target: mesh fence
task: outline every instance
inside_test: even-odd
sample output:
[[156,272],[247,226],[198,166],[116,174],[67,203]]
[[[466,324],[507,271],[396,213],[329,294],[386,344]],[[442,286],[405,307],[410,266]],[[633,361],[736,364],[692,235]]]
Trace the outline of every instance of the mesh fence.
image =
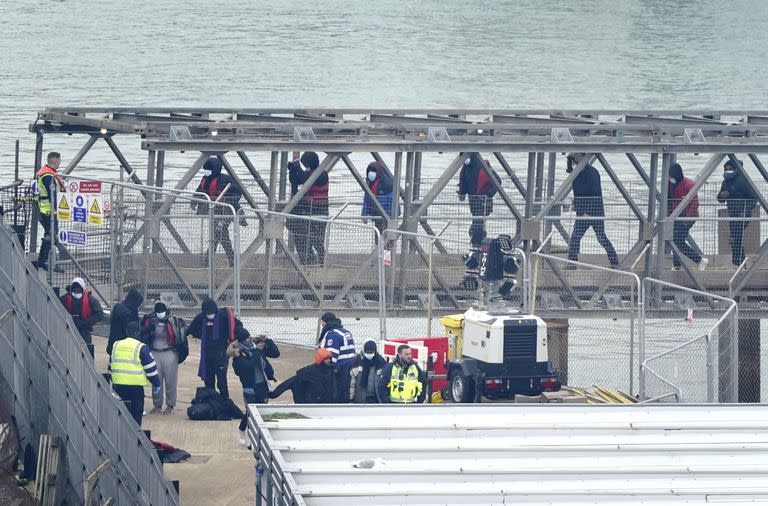
[[638,350],[640,282],[636,274],[594,266],[540,253],[531,253],[531,312],[547,321],[549,357],[554,369],[560,373],[562,382],[571,386],[589,388],[595,385],[618,390],[633,395],[638,391]]
[[737,349],[738,313],[733,300],[647,278],[643,282],[644,295],[642,344],[644,353],[643,366],[644,398],[666,401],[689,402],[735,402],[738,383],[737,373],[738,367]]
[[241,227],[239,284],[241,297],[240,306],[241,314],[247,324],[279,341],[314,347],[319,331],[319,317],[326,311],[334,311],[359,344],[367,338],[377,339],[382,335],[384,302],[382,256],[377,227],[370,225],[303,214],[287,214],[249,209],[240,210]]

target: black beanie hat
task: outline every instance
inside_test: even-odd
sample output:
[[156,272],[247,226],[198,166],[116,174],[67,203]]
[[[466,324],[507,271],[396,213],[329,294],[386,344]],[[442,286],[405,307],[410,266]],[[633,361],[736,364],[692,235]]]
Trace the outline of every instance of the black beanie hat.
[[211,299],[206,297],[202,302],[201,310],[205,314],[214,314],[218,311],[218,307],[215,302]]
[[338,319],[334,313],[330,312],[326,312],[321,316],[321,320],[326,323],[328,323],[335,320],[339,320]]
[[212,175],[217,175],[221,173],[222,169],[222,162],[218,157],[212,156],[205,161],[203,168],[205,170],[210,170],[212,173]]
[[165,312],[167,311],[167,307],[165,303],[159,301],[155,303],[154,309],[155,313],[161,312]]
[[317,169],[319,165],[319,159],[318,154],[314,152],[309,151],[303,153],[300,160],[303,165],[311,170]]
[[241,342],[247,339],[250,335],[249,331],[245,328],[241,326],[242,327],[236,327],[234,333],[235,337],[238,342]]
[[375,353],[377,350],[377,345],[375,341],[371,340],[367,340],[364,344],[363,348],[363,352],[368,353]]
[[134,338],[138,336],[140,332],[140,326],[137,322],[133,321],[130,321],[126,326],[126,332],[127,336],[125,337],[134,337]]

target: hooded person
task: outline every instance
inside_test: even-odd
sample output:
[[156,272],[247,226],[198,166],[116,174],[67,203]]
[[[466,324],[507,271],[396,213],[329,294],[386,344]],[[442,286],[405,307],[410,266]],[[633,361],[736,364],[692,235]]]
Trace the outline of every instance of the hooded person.
[[60,299],[66,310],[71,316],[76,327],[87,347],[92,357],[94,356],[94,348],[92,342],[92,333],[94,325],[104,319],[104,312],[97,298],[93,296],[92,292],[86,289],[85,281],[82,278],[76,277],[72,281],[66,294],[61,297]]
[[227,354],[227,348],[230,343],[235,341],[235,331],[238,327],[242,327],[242,322],[235,316],[231,308],[219,308],[213,300],[206,297],[201,303],[201,311],[192,321],[184,334],[201,339],[201,356],[198,373],[207,388],[215,389],[217,384],[219,392],[224,399],[228,399],[227,372],[229,361]]
[[[708,262],[707,258],[702,258],[700,254],[688,244],[690,229],[695,225],[695,220],[686,218],[695,218],[699,216],[699,199],[695,193],[692,198],[681,213],[680,218],[674,221],[673,240],[679,251],[689,258],[698,265],[700,270],[704,270]],[[684,176],[682,168],[677,162],[670,166],[668,188],[668,215],[674,211],[685,197],[694,187],[694,181]],[[677,253],[673,252],[673,265],[676,270],[681,267],[681,260]]]
[[185,335],[186,328],[184,320],[173,315],[167,306],[165,300],[161,298],[155,303],[153,312],[145,315],[142,320],[142,328],[141,335],[142,339],[150,348],[156,360],[159,381],[165,388],[165,394],[166,410],[162,410],[164,398],[162,388],[157,394],[153,394],[153,407],[149,413],[170,415],[174,413],[177,399],[177,385],[179,364],[185,360],[189,352],[187,339]]
[[333,369],[331,352],[321,347],[315,351],[314,363],[296,371],[296,375],[279,384],[268,396],[273,399],[278,397],[288,390],[292,391],[294,402],[298,404],[330,404],[336,402],[338,392],[337,383],[338,378]]
[[[286,225],[294,235],[297,253],[302,264],[323,264],[325,254],[325,235],[326,223],[297,219],[287,220]],[[327,172],[322,171],[314,182],[306,191],[300,200],[292,210],[290,214],[309,216],[328,216],[329,212],[328,196],[329,192],[329,178]],[[292,189],[292,196],[299,192],[299,187],[305,184],[319,167],[320,163],[317,153],[311,151],[303,153],[300,157],[298,152],[293,152],[293,160],[288,163],[289,179]],[[306,167],[305,171],[302,166]]]
[[106,351],[111,355],[114,342],[127,336],[127,327],[130,322],[134,322],[138,325],[140,324],[139,315],[139,309],[143,303],[144,297],[141,291],[136,287],[131,287],[128,292],[124,300],[113,307],[110,317],[110,331]]
[[489,216],[493,209],[493,198],[497,192],[497,186],[502,181],[491,167],[489,162],[481,157],[480,153],[472,152],[464,162],[460,172],[458,194],[459,200],[464,201],[467,195],[469,196],[469,205],[471,214],[475,217],[472,221],[469,231],[471,244],[475,247],[479,247],[487,234],[485,227],[485,217]]
[[375,225],[381,233],[386,227],[387,221],[392,212],[393,198],[393,180],[382,163],[375,161],[369,164],[366,171],[366,185],[386,213],[386,217],[380,215],[372,197],[366,192],[364,196],[361,214],[365,224],[372,216],[375,220]]
[[616,267],[620,264],[616,251],[605,233],[604,218],[605,214],[600,175],[596,168],[589,164],[584,159],[586,155],[582,153],[568,153],[567,158],[567,174],[572,173],[578,166],[583,165],[583,167],[573,180],[572,184],[573,198],[573,206],[576,212],[577,218],[575,222],[569,246],[568,259],[574,261],[578,261],[581,240],[589,228],[593,229],[599,243],[606,251],[611,267]]
[[[276,358],[280,356],[279,350],[273,341],[264,335],[251,336],[248,330],[243,327],[238,327],[235,331],[236,341],[230,344],[227,350],[227,355],[233,359],[233,368],[242,385],[245,405],[256,403],[261,404],[268,402],[270,388],[269,381],[274,381],[274,371],[267,358]],[[245,441],[244,432],[247,426],[247,409],[239,425],[242,440]]]
[[379,354],[376,341],[372,339],[367,339],[364,344],[361,352],[357,355],[354,366],[350,369],[350,400],[355,403],[362,404],[379,403],[377,392],[377,387],[381,372],[386,364],[385,359]]
[[326,312],[321,317],[323,325],[320,335],[318,344],[320,348],[324,348],[330,351],[332,355],[332,365],[338,377],[337,382],[338,392],[336,398],[339,403],[348,402],[348,398],[350,375],[350,370],[354,363],[355,359],[355,346],[353,338],[350,332],[343,328],[341,320],[332,312]]
[[[724,163],[723,181],[717,197],[718,201],[725,204],[730,218],[750,218],[756,203],[756,194],[754,189],[743,173],[742,163],[738,160],[730,159]],[[746,220],[729,221],[729,236],[732,255],[732,264],[738,266],[744,261],[743,241],[743,235],[750,222]]]
[[[213,201],[217,201],[234,206],[235,213],[240,209],[239,202],[242,196],[242,191],[236,182],[228,175],[222,173],[223,163],[217,156],[211,156],[205,162],[203,168],[204,175],[195,192],[204,193]],[[221,244],[227,256],[230,266],[234,266],[234,252],[229,233],[229,227],[232,221],[231,210],[225,206],[217,205],[214,208],[214,240],[212,248],[214,255],[219,244]],[[197,214],[209,214],[208,204],[199,204],[193,200],[191,207],[197,210]],[[244,218],[241,218],[240,224],[245,225]],[[222,198],[220,196],[226,188],[226,192]]]

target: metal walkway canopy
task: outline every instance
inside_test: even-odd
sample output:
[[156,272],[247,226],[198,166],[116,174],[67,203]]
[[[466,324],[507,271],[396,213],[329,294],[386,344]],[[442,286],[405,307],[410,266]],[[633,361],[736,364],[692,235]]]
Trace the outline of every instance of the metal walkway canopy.
[[667,405],[596,406],[584,405],[485,405],[345,406],[249,405],[249,430],[257,462],[257,503],[288,505],[479,505],[684,504],[768,502],[768,405],[675,406]]
[[143,149],[163,151],[196,150],[212,152],[301,150],[321,148],[325,152],[387,151],[414,152],[437,151],[561,151],[566,144],[569,149],[596,152],[719,153],[768,153],[768,111],[726,110],[692,111],[654,110],[636,111],[627,110],[421,109],[343,109],[324,108],[302,109],[276,108],[235,109],[219,108],[46,108],[38,114],[38,120],[30,126],[31,131],[50,133],[137,134],[142,136]]

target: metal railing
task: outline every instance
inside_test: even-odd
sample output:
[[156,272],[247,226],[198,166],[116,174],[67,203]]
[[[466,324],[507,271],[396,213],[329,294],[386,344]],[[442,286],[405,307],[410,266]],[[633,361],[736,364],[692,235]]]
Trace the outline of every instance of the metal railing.
[[171,484],[165,480],[161,462],[152,444],[116,396],[112,394],[110,386],[94,368],[93,361],[72,320],[49,286],[24,258],[24,252],[12,231],[4,223],[0,228],[0,315],[10,311],[13,315],[0,326],[0,389],[11,407],[24,447],[30,446],[36,451],[38,438],[44,434],[59,436],[64,446],[64,461],[56,482],[57,502],[80,504],[84,501],[84,482],[87,476],[109,459],[112,465],[100,476],[92,495],[103,501],[111,497],[117,505],[175,505],[179,503],[178,495]]

